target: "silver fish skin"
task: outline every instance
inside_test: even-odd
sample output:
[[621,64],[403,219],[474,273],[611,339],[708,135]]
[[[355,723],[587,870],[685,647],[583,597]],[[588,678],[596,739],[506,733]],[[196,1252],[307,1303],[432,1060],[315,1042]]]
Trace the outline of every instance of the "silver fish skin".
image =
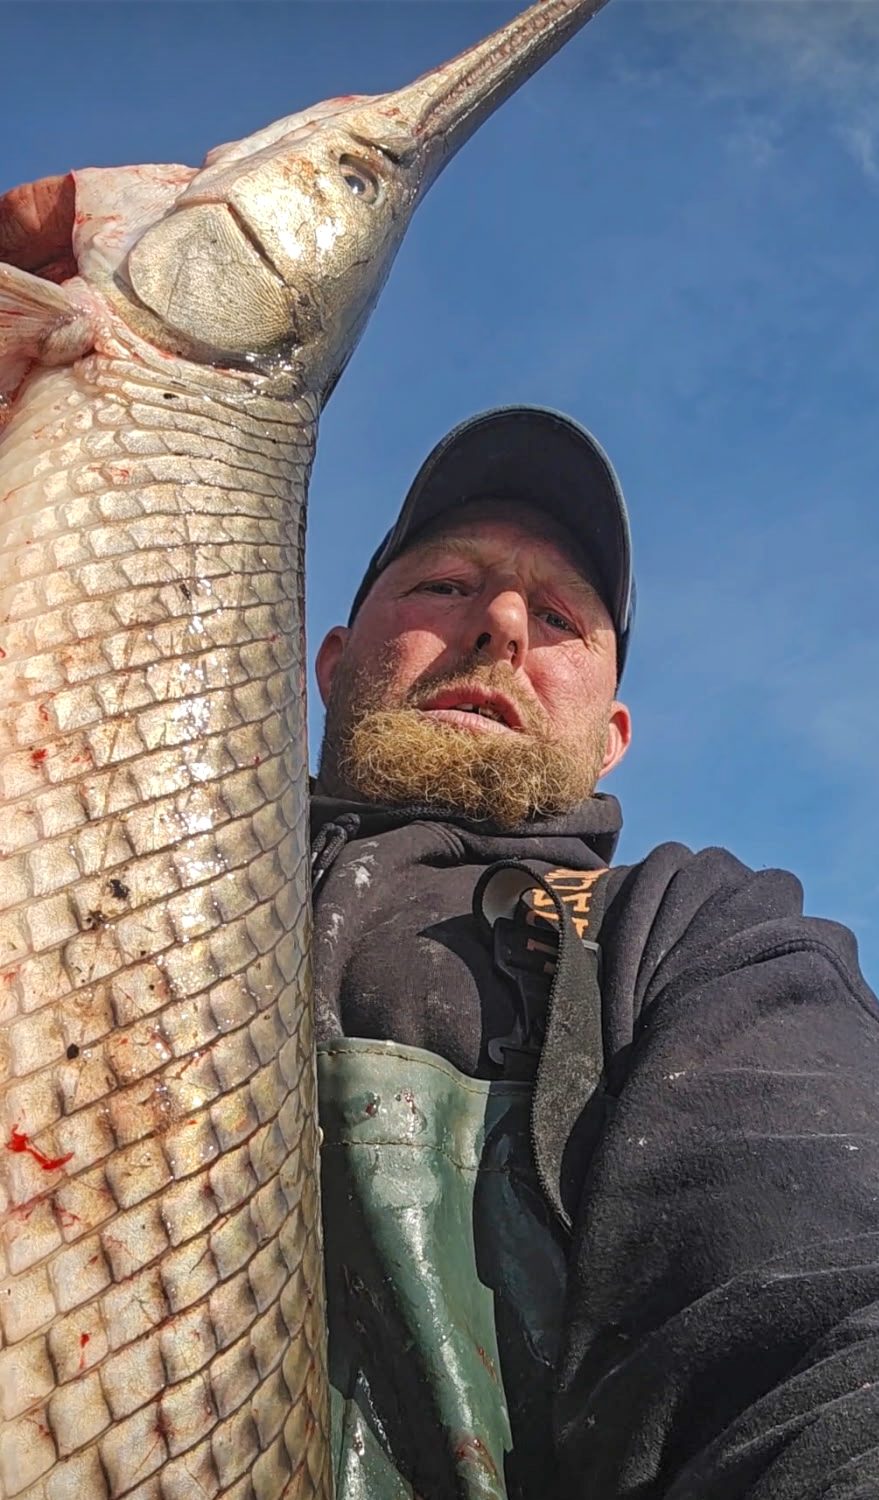
[[19,1500],[307,1500],[331,1496],[309,945],[308,812],[303,605],[305,507],[319,413],[358,340],[419,197],[472,129],[601,6],[602,0],[543,0],[492,38],[393,95],[329,101],[212,152],[201,169],[173,166],[91,169],[13,191],[0,201],[0,1187],[0,1497]]

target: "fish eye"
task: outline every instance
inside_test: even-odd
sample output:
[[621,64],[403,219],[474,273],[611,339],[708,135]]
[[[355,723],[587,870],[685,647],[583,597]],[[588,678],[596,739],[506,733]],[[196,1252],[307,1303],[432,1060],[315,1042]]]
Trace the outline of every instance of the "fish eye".
[[360,161],[348,155],[340,157],[340,166],[343,178],[350,191],[364,202],[371,203],[376,201],[379,191],[379,182],[373,172]]

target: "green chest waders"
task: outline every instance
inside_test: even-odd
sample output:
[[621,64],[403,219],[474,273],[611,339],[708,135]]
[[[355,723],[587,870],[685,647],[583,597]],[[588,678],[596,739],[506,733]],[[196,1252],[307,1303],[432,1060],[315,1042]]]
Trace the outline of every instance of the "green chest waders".
[[323,1143],[322,1162],[336,1489],[337,1500],[552,1500],[557,1494],[550,1426],[550,1406],[566,1274],[564,1235],[541,1194],[533,1165],[529,1134],[532,1084],[472,1080],[432,1053],[385,1042],[340,1039],[319,1049],[318,1067]]

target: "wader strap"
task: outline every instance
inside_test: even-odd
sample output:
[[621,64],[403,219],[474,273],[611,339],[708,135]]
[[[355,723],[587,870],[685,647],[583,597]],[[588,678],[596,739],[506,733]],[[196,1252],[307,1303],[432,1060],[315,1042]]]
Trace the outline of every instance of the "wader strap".
[[[604,1063],[600,985],[600,948],[586,933],[598,930],[603,906],[602,870],[593,872],[555,871],[548,877],[523,863],[511,862],[492,866],[480,880],[474,893],[473,914],[492,928],[498,920],[508,920],[524,896],[533,891],[541,893],[538,904],[541,915],[557,923],[557,952],[532,1110],[532,1139],[536,1170],[544,1192],[562,1224],[569,1230],[580,1186],[570,1164],[587,1160],[600,1129],[604,1108],[602,1075]],[[589,899],[572,900],[559,877],[577,878],[581,891],[589,890]]]

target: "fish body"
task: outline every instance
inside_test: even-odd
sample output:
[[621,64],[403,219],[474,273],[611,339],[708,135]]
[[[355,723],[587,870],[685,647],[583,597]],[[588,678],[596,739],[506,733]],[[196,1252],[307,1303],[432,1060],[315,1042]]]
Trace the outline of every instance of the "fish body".
[[478,122],[599,7],[595,0],[544,0],[492,39],[393,96],[331,101],[211,153],[201,169],[167,166],[89,170],[15,191],[0,202],[0,791],[0,1496],[37,1500],[183,1500],[331,1496],[311,1004],[303,602],[305,503],[320,411],[356,344],[420,194]]
[[3,1494],[35,1496],[174,1495],[329,1493],[313,1071],[308,991],[308,855],[301,592],[305,481],[314,445],[316,402],[239,394],[208,370],[199,385],[139,361],[97,355],[32,379],[8,426],[2,451],[4,483],[12,476],[8,543],[19,580],[5,589],[3,764],[4,927],[3,1266],[0,1294]]

